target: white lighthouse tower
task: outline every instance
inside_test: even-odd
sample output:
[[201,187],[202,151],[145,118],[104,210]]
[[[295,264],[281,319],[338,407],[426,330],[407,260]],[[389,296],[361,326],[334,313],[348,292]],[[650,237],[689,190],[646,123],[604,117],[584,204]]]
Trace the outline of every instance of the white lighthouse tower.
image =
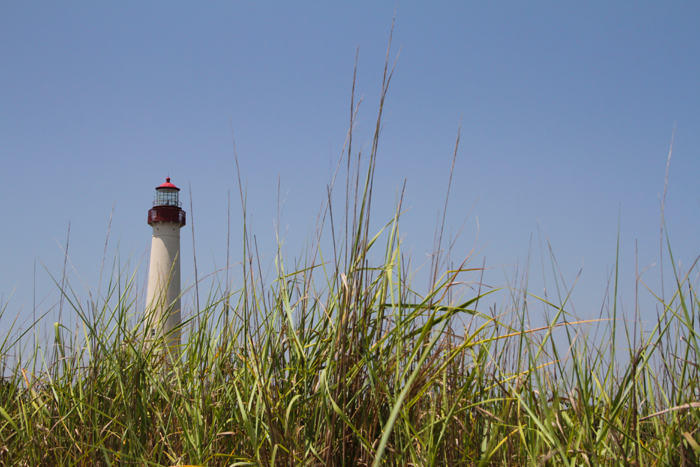
[[164,337],[169,348],[178,347],[180,343],[180,331],[177,327],[181,319],[180,296],[180,230],[186,223],[186,213],[182,209],[179,200],[179,190],[167,177],[165,183],[157,187],[153,208],[148,211],[148,223],[153,229],[146,308],[145,330],[149,339]]

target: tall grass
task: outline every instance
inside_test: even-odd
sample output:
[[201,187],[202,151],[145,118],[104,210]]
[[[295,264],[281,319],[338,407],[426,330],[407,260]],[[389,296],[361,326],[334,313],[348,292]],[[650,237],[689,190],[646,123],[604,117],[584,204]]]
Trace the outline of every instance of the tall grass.
[[[6,376],[0,385],[0,465],[270,465],[346,466],[362,465],[665,466],[700,465],[700,357],[697,284],[675,269],[675,293],[662,300],[655,327],[643,331],[636,319],[623,320],[615,305],[600,322],[581,322],[567,312],[567,297],[554,303],[513,285],[500,307],[483,305],[494,291],[480,284],[479,271],[467,258],[454,268],[438,230],[431,267],[431,287],[424,293],[415,292],[409,258],[403,253],[400,238],[401,196],[394,216],[378,234],[370,231],[371,200],[383,105],[392,71],[386,69],[379,112],[365,175],[360,178],[360,153],[352,153],[352,138],[357,108],[353,101],[347,148],[346,208],[338,221],[332,209],[332,184],[315,243],[291,269],[280,251],[275,262],[275,280],[266,284],[245,222],[241,284],[233,291],[224,282],[183,325],[186,334],[179,359],[171,363],[157,345],[145,344],[133,270],[115,268],[110,284],[85,307],[67,283],[62,298],[81,320],[77,331],[56,323],[52,340],[15,359],[18,344],[7,336],[0,343],[0,363]],[[529,308],[539,300],[551,311],[545,327],[529,329]],[[318,248],[324,229],[331,230],[332,252]],[[603,331],[603,337],[587,339],[594,328]]]

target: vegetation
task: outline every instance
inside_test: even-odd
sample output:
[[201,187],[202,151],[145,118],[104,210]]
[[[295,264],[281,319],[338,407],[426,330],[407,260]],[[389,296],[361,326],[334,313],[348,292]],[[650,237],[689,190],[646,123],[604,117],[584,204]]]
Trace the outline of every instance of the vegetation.
[[[314,247],[301,263],[289,269],[280,253],[276,261],[276,280],[266,285],[247,230],[241,286],[232,292],[225,283],[182,325],[187,334],[178,357],[170,358],[160,344],[145,344],[133,273],[117,269],[106,290],[84,308],[68,283],[63,286],[63,299],[82,320],[78,331],[55,324],[53,341],[28,355],[17,355],[18,340],[0,339],[0,363],[5,377],[0,385],[0,465],[204,465],[209,466],[286,465],[567,466],[692,466],[700,464],[700,347],[697,286],[677,270],[675,294],[662,300],[655,328],[642,331],[639,320],[621,320],[617,309],[616,276],[612,282],[610,315],[596,322],[582,322],[568,313],[566,295],[556,304],[518,287],[507,291],[511,301],[483,312],[485,296],[494,293],[478,280],[480,269],[466,260],[454,268],[439,230],[430,270],[432,287],[421,295],[412,288],[409,260],[402,252],[399,227],[401,199],[395,216],[378,235],[369,232],[369,219],[382,106],[391,75],[387,70],[366,176],[359,178],[359,153],[354,156],[356,170],[351,174],[352,136],[356,109],[353,103],[346,155],[348,171],[344,216],[334,223],[331,202],[322,218],[332,229],[332,253]],[[541,301],[551,312],[544,328],[528,329],[529,308],[534,301]],[[369,254],[383,248],[382,260],[373,263]],[[601,337],[587,339],[593,328],[604,331]]]

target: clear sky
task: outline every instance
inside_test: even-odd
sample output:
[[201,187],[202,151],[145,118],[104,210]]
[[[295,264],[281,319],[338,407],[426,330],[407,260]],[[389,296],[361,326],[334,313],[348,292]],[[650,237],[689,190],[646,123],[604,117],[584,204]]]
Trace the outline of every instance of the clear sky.
[[[241,210],[232,143],[233,130],[252,223],[264,264],[273,261],[279,184],[284,202],[281,223],[290,260],[299,255],[315,225],[332,169],[338,163],[348,127],[353,68],[358,47],[356,96],[363,96],[356,139],[369,150],[392,17],[397,8],[391,58],[399,57],[387,99],[375,181],[374,219],[377,229],[391,217],[399,187],[407,180],[404,248],[412,254],[414,267],[423,263],[432,249],[436,220],[443,205],[458,126],[462,129],[446,225],[454,234],[467,219],[454,256],[465,256],[475,243],[480,252],[473,262],[491,267],[485,282],[498,287],[532,252],[531,291],[540,294],[542,271],[539,234],[549,241],[568,285],[582,272],[573,296],[577,314],[585,318],[598,314],[615,257],[619,219],[621,300],[630,309],[634,306],[635,244],[644,280],[658,291],[660,207],[669,150],[674,137],[666,203],[666,218],[676,260],[687,266],[700,254],[700,2],[398,2],[197,2],[0,2],[0,213],[0,295],[8,307],[0,332],[19,314],[18,326],[26,326],[33,309],[33,270],[37,262],[36,294],[39,313],[58,302],[49,273],[60,279],[68,226],[70,221],[69,279],[83,301],[97,286],[110,217],[114,205],[106,258],[141,263],[139,280],[145,280],[151,229],[145,221],[156,187],[169,174],[182,191],[185,210],[194,215],[198,271],[202,275],[226,264],[227,192],[232,198],[231,250],[234,262],[242,258]],[[189,224],[182,232],[182,282],[193,284],[192,234]],[[654,302],[644,292],[642,315],[654,317]],[[194,213],[188,206],[191,185]]]

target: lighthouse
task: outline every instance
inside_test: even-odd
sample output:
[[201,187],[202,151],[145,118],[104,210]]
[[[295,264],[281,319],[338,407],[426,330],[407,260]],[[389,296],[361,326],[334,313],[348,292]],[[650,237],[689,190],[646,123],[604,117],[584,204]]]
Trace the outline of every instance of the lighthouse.
[[186,213],[181,208],[179,197],[180,189],[170,182],[169,176],[164,183],[157,187],[153,206],[148,212],[148,223],[152,228],[152,238],[145,319],[144,324],[148,339],[164,338],[169,348],[177,348],[180,343],[180,331],[177,327],[181,319],[180,296],[180,230],[186,223]]

